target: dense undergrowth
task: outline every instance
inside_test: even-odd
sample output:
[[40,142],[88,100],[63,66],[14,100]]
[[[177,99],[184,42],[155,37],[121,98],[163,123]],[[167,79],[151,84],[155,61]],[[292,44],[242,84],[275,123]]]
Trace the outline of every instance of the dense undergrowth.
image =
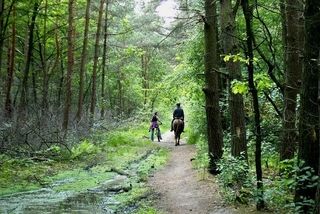
[[[299,208],[294,203],[294,195],[295,187],[299,181],[308,181],[310,185],[315,185],[318,178],[310,172],[308,177],[294,178],[300,168],[297,165],[297,159],[293,159],[288,161],[280,162],[275,142],[280,141],[276,134],[276,126],[270,128],[263,143],[263,157],[262,161],[263,165],[264,199],[267,206],[267,210],[273,213],[299,213]],[[224,141],[225,147],[224,154],[219,164],[220,174],[217,175],[217,180],[220,187],[220,192],[226,203],[238,206],[253,206],[257,200],[255,171],[254,164],[254,141],[252,133],[248,133],[248,160],[242,157],[237,158],[232,156],[230,150],[230,138],[226,133]],[[204,135],[197,131],[189,133],[190,137],[197,148],[197,155],[193,165],[200,171],[202,175],[206,175],[209,161],[207,143]],[[312,203],[309,200],[304,203]]]

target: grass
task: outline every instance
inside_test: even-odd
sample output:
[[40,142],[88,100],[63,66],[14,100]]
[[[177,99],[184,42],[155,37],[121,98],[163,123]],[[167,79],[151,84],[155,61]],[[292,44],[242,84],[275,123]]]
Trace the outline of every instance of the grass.
[[[60,149],[56,149],[60,157],[54,160],[40,162],[34,161],[29,158],[19,159],[1,155],[0,170],[0,196],[31,190],[39,189],[46,186],[53,186],[56,191],[68,191],[70,190],[78,192],[97,186],[104,181],[110,179],[115,173],[109,172],[112,167],[125,170],[132,162],[140,159],[145,154],[150,151],[157,150],[158,152],[151,155],[148,159],[148,161],[144,161],[138,170],[140,175],[145,179],[150,169],[157,167],[164,163],[166,158],[167,153],[163,150],[158,150],[158,148],[148,140],[143,138],[145,130],[139,127],[123,131],[115,131],[111,133],[98,133],[90,139],[84,140],[76,145],[72,150],[72,154],[68,154]],[[68,181],[55,186],[58,181],[64,181]]]

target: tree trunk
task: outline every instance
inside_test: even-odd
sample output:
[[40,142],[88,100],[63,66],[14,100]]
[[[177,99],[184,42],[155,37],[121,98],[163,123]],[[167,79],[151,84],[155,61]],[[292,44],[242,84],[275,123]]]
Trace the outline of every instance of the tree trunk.
[[5,99],[5,117],[8,118],[12,118],[13,108],[11,98],[11,90],[13,81],[15,61],[15,57],[16,39],[16,10],[14,6],[13,11],[12,26],[12,30],[11,43],[9,46],[8,55],[8,68],[6,84]]
[[[243,99],[242,95],[233,93],[230,86],[229,93],[229,106],[231,118],[231,133],[232,137],[231,142],[231,151],[232,155],[238,157],[242,154],[247,157],[246,133],[245,126],[245,117]],[[220,14],[221,18],[222,40],[223,44],[224,54],[229,55],[227,54],[235,55],[239,53],[238,43],[236,39],[235,22],[235,15],[237,15],[233,11],[231,0],[221,0],[221,12]],[[241,68],[239,62],[233,62],[232,60],[225,63],[229,74],[230,81],[236,80],[241,81]]]
[[31,68],[32,74],[32,87],[33,103],[31,103],[35,106],[39,105],[38,104],[37,88],[36,83],[36,72],[34,68],[34,66],[33,64]]
[[97,27],[95,43],[94,60],[93,68],[92,81],[92,91],[91,100],[90,113],[93,120],[94,118],[96,102],[96,86],[97,76],[98,62],[100,46],[99,45],[101,30],[102,19],[103,11],[104,4],[105,0],[101,0],[100,3],[100,4]]
[[34,47],[34,33],[36,18],[38,14],[38,10],[39,6],[38,1],[34,3],[33,11],[29,28],[28,42],[26,56],[25,68],[24,68],[22,84],[19,108],[19,116],[25,117],[23,116],[25,116],[28,98],[28,83],[30,67],[32,58],[32,54]]
[[210,169],[209,169],[211,173],[217,173],[217,162],[221,159],[223,152],[222,148],[223,146],[223,140],[221,124],[221,119],[219,105],[219,99],[218,72],[217,74],[218,66],[217,48],[216,13],[216,6],[215,1],[211,0],[205,0],[205,20],[204,27],[205,49],[205,56],[204,60],[205,64],[205,80],[206,84],[204,90],[206,103],[205,106],[206,110],[208,143],[210,162]]
[[141,56],[142,74],[142,86],[144,94],[144,105],[148,104],[147,103],[148,93],[148,71],[149,57],[146,50],[144,54]]
[[81,59],[80,70],[79,77],[80,75],[79,84],[79,91],[78,104],[78,108],[76,116],[78,122],[81,120],[83,112],[83,107],[84,87],[84,76],[87,59],[88,45],[88,34],[89,30],[90,12],[90,8],[91,0],[87,0],[86,6],[85,19],[84,33],[83,40],[82,52]]
[[286,22],[286,49],[285,63],[286,67],[285,80],[284,101],[283,124],[283,131],[282,142],[280,152],[280,160],[290,159],[294,157],[294,153],[296,150],[297,140],[296,125],[296,116],[297,96],[300,90],[301,77],[302,71],[302,64],[300,54],[301,47],[299,47],[300,42],[298,41],[301,39],[299,34],[300,28],[301,23],[300,22],[301,12],[298,10],[302,10],[302,6],[299,2],[302,0],[286,0],[285,3],[285,19],[290,21]]
[[[307,166],[313,169],[316,176],[319,172],[319,115],[318,106],[320,101],[318,94],[319,83],[318,82],[320,70],[317,61],[319,59],[320,41],[319,39],[320,27],[319,17],[320,13],[320,1],[316,0],[306,0],[304,15],[305,15],[305,44],[304,67],[302,86],[301,99],[299,131],[299,149],[298,158],[302,165],[301,170],[297,175],[306,176],[306,172],[311,170],[304,170]],[[306,200],[315,200],[317,186],[311,186],[306,179],[299,179],[297,185],[295,198],[296,204],[302,208],[301,212],[310,213],[314,208],[303,202]]]
[[106,72],[107,66],[106,61],[107,63],[107,48],[108,30],[108,10],[109,0],[106,0],[105,17],[104,29],[104,33],[103,52],[102,71],[101,90],[101,97],[103,100],[103,102],[101,110],[101,118],[104,118],[106,105],[106,101],[105,84]]
[[122,79],[122,75],[123,77],[121,70],[120,71],[121,67],[118,72],[117,79],[118,77],[117,81],[118,89],[118,99],[117,114],[119,118],[122,118],[123,106],[123,92]]
[[65,98],[64,109],[63,122],[62,126],[64,131],[66,132],[68,128],[69,120],[69,116],[71,104],[72,89],[71,88],[72,80],[72,76],[74,64],[74,52],[73,54],[74,48],[74,35],[75,31],[74,26],[74,14],[75,0],[69,0],[68,5],[68,14],[69,12],[68,19],[68,51],[67,62],[68,60],[67,69],[66,81]]
[[255,162],[256,166],[257,186],[257,197],[258,197],[256,206],[258,211],[264,209],[263,188],[262,174],[261,155],[261,148],[262,140],[260,116],[258,92],[255,86],[254,79],[254,66],[253,62],[254,58],[253,47],[253,40],[254,42],[252,27],[252,16],[253,18],[252,10],[252,6],[249,5],[248,0],[242,0],[241,5],[242,3],[243,12],[245,20],[246,30],[246,37],[247,37],[246,41],[247,45],[246,50],[246,57],[248,58],[249,62],[247,66],[248,70],[248,79],[249,89],[252,95],[254,112],[255,130],[256,141]]
[[44,113],[47,111],[48,107],[48,98],[49,84],[49,80],[47,64],[47,58],[46,54],[47,48],[46,49],[47,43],[47,25],[48,7],[48,0],[45,0],[45,8],[44,21],[44,25],[43,32],[44,30],[43,41],[43,47],[42,56],[41,56],[43,60],[42,66],[43,68],[43,73],[42,92],[42,113]]
[[[4,21],[4,16],[5,18],[4,12],[5,4],[5,0],[0,0],[0,77],[2,77],[2,73],[1,71],[2,67],[3,55],[3,46],[5,38]],[[2,84],[2,79],[1,82]]]

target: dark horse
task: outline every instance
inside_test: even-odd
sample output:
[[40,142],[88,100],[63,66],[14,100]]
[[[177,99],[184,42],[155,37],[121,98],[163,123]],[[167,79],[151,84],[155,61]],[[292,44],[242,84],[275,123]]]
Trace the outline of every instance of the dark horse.
[[173,122],[173,127],[175,138],[175,146],[180,145],[180,136],[182,132],[183,128],[183,120],[179,119],[180,118],[175,118]]

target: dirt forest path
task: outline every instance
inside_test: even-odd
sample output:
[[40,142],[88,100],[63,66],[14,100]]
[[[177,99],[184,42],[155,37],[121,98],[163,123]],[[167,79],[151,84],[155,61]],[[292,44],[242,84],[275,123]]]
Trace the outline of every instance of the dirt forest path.
[[192,163],[191,159],[195,157],[195,147],[192,145],[188,145],[183,139],[180,146],[174,146],[173,139],[173,133],[167,133],[163,135],[163,140],[159,144],[170,149],[170,156],[167,165],[161,170],[156,172],[149,180],[149,184],[154,191],[158,198],[155,206],[164,213],[181,214],[207,214],[211,213],[222,214],[228,214],[239,213],[236,209],[227,207],[224,204],[218,192],[218,187],[213,177],[203,180],[201,180],[198,173],[192,167]]

